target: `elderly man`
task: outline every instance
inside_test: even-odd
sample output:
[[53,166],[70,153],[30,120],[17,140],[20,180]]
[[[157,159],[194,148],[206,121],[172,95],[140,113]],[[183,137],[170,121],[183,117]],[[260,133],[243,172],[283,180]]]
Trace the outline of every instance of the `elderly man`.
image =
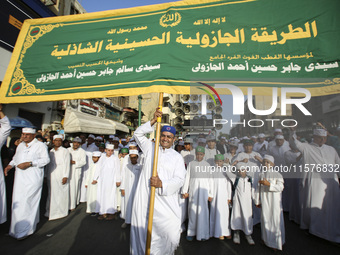
[[152,171],[154,152],[154,144],[144,135],[155,131],[152,127],[156,122],[158,117],[162,117],[162,113],[158,108],[155,113],[153,119],[141,126],[135,131],[134,136],[139,146],[145,155],[145,159],[139,181],[137,187],[132,211],[131,226],[130,250],[132,254],[144,254],[145,252],[147,229],[146,230],[149,208],[150,185],[156,188],[153,222],[151,245],[151,254],[173,254],[179,243],[181,228],[181,213],[178,201],[178,194],[181,187],[183,186],[186,172],[183,159],[181,155],[171,148],[174,142],[176,131],[174,127],[164,125],[161,131],[160,145],[158,159],[158,176],[152,177]]
[[[340,208],[340,194],[339,181],[340,175],[339,171],[340,159],[334,148],[325,144],[327,140],[327,131],[322,129],[315,129],[313,132],[313,142],[309,144],[299,142],[296,138],[295,132],[290,132],[290,142],[292,146],[302,152],[303,156],[302,182],[300,188],[301,218],[300,227],[303,229],[309,229],[309,233],[330,241],[340,243],[340,218],[339,214]],[[290,131],[294,131],[293,127]]]
[[46,176],[48,183],[48,196],[46,206],[46,212],[45,216],[52,220],[62,218],[68,216],[69,206],[69,183],[68,181],[70,173],[70,155],[69,151],[61,146],[62,145],[63,135],[54,135],[53,140],[54,148],[49,152],[50,158],[50,162],[46,168]]
[[86,156],[87,158],[86,151],[81,148],[80,149],[81,142],[81,138],[77,137],[73,139],[72,143],[72,147],[68,148],[69,151],[71,155],[71,164],[70,185],[70,210],[73,211],[79,203],[80,201],[80,187],[82,168],[86,163]]
[[[6,190],[2,166],[2,164],[0,164],[0,172],[1,170],[0,177],[0,224],[6,222],[7,218],[7,210],[6,205],[7,207],[6,198]],[[0,153],[2,147],[5,143],[9,135],[11,130],[11,126],[8,117],[3,113],[2,108],[2,104],[0,104]],[[0,159],[1,161],[1,156]]]
[[12,208],[12,217],[9,235],[21,240],[34,233],[36,226],[39,221],[39,206],[41,195],[44,173],[44,166],[50,162],[47,146],[43,143],[35,139],[35,129],[29,128],[22,128],[22,138],[23,142],[18,145],[16,152],[12,160],[5,169],[5,176],[7,176],[8,171],[14,167],[16,167],[13,191]]

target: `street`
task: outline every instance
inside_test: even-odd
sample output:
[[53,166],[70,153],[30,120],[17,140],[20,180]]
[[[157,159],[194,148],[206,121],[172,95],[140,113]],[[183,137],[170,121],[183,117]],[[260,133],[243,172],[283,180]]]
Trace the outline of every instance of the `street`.
[[[41,255],[49,254],[53,255],[94,254],[129,254],[129,244],[130,232],[129,227],[125,229],[121,229],[122,219],[107,221],[100,221],[86,213],[86,204],[84,203],[78,206],[76,210],[72,212],[65,218],[53,221],[49,221],[42,216],[35,233],[27,239],[20,241],[8,236],[9,220],[0,226],[0,254],[3,255]],[[340,254],[340,246],[311,235],[302,230],[294,223],[288,220],[287,214],[285,214],[286,238],[286,243],[283,247],[283,251],[273,251],[261,243],[261,231],[259,225],[254,227],[253,238],[256,244],[255,246],[249,246],[243,235],[241,235],[241,245],[236,245],[230,240],[221,241],[214,238],[204,242],[195,241],[189,242],[185,239],[186,234],[182,233],[180,245],[176,251],[176,255],[191,254],[254,254],[302,254],[315,255],[319,254],[330,255]],[[41,210],[41,216],[44,210],[44,206]]]

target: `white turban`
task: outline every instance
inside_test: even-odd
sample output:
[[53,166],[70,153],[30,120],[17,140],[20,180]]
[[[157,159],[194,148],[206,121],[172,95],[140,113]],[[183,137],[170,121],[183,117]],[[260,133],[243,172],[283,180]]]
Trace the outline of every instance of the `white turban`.
[[139,154],[138,150],[130,150],[129,152],[129,156],[130,155],[134,154],[139,155]]
[[22,128],[22,133],[35,134],[36,132],[36,130],[35,129],[26,127],[27,128]]
[[265,134],[261,133],[257,136],[260,138],[265,138]]
[[279,132],[282,133],[282,130],[280,129],[275,129],[274,132],[275,133]]
[[102,141],[104,139],[100,136],[98,136],[94,139]]
[[274,157],[270,155],[266,154],[263,159],[265,159],[273,163],[274,165],[275,161],[274,163]]
[[275,140],[280,139],[284,139],[284,136],[282,135],[276,135],[275,138]]
[[313,135],[320,136],[327,136],[327,131],[323,129],[314,129],[313,134]]
[[106,147],[106,149],[114,150],[114,145],[112,144],[107,144]]
[[94,151],[92,154],[92,156],[97,157],[101,157],[101,154],[103,154],[99,151]]
[[53,140],[60,138],[62,141],[64,137],[63,136],[63,135],[58,134],[60,135],[55,135],[53,136]]
[[73,142],[76,142],[81,143],[82,142],[81,138],[77,137],[73,139]]
[[92,134],[91,134],[87,137],[89,138],[91,138],[95,139],[95,136]]

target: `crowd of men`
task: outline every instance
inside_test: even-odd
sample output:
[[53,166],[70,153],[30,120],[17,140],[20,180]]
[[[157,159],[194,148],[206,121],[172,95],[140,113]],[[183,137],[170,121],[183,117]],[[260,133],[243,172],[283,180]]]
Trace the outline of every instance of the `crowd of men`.
[[[181,232],[187,230],[187,240],[191,241],[195,238],[201,242],[210,238],[231,239],[237,244],[241,244],[241,233],[243,232],[248,243],[254,245],[252,237],[253,226],[261,222],[261,238],[268,247],[281,250],[286,238],[283,219],[283,211],[289,213],[289,218],[314,235],[332,242],[340,243],[340,160],[339,156],[340,138],[340,127],[334,137],[324,129],[314,129],[312,142],[304,141],[296,136],[295,131],[292,127],[288,137],[284,137],[281,129],[275,129],[271,140],[262,133],[257,136],[227,139],[222,136],[217,143],[215,136],[201,134],[196,140],[189,136],[176,138],[176,131],[174,127],[162,126],[159,149],[157,176],[151,177],[155,143],[145,135],[154,131],[154,125],[163,112],[157,109],[152,120],[139,127],[131,138],[120,138],[111,134],[106,141],[102,136],[87,135],[73,138],[71,143],[65,143],[63,135],[51,133],[51,144],[36,140],[36,130],[23,127],[21,140],[12,159],[4,169],[5,176],[15,167],[15,179],[13,189],[10,235],[20,240],[33,234],[39,221],[39,205],[44,176],[48,184],[48,196],[45,215],[51,221],[65,217],[82,202],[87,202],[86,212],[100,220],[112,220],[120,216],[125,221],[121,228],[131,227],[130,247],[132,254],[144,254],[147,231],[147,221],[149,209],[150,186],[156,187],[156,192],[151,243],[151,254],[172,254],[178,246]],[[11,129],[8,119],[0,108],[0,122],[1,126],[0,141],[2,146],[5,142]],[[0,179],[1,204],[0,208],[1,224],[6,220],[6,205],[4,193],[4,181],[2,173]],[[326,145],[328,136],[332,146]]]

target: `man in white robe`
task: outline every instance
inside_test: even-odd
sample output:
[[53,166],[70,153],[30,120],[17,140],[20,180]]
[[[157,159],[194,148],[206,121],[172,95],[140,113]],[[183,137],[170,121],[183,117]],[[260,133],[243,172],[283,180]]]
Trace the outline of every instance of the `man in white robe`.
[[86,163],[86,158],[87,158],[85,150],[84,150],[80,147],[81,143],[81,138],[77,137],[73,139],[72,143],[72,147],[68,148],[69,151],[71,156],[71,162],[70,185],[70,204],[69,208],[71,211],[75,210],[76,206],[79,204],[80,200],[80,187],[82,168]]
[[262,133],[258,135],[258,140],[254,145],[253,151],[254,149],[254,151],[260,153],[262,157],[263,156],[266,154],[268,147],[268,143],[265,139],[265,135]]
[[224,172],[228,169],[225,167],[223,167],[224,161],[224,156],[221,154],[217,154],[215,157],[215,169],[211,171],[211,175],[214,183],[213,188],[213,199],[211,203],[210,214],[210,237],[218,238],[223,241],[225,236],[227,239],[231,239],[231,232],[229,224],[229,205],[231,204],[232,194],[232,186],[231,182]]
[[[283,135],[282,129],[275,129],[274,132],[274,139],[268,143],[268,148],[266,149],[270,149],[270,147],[272,147],[276,145],[275,137],[278,135]],[[282,146],[287,149],[289,150],[290,149],[289,144],[289,142],[285,140],[284,141],[284,142]]]
[[50,158],[50,162],[46,168],[46,175],[48,186],[48,194],[46,206],[46,212],[45,216],[49,218],[49,220],[53,220],[65,217],[68,215],[69,209],[69,186],[70,164],[70,153],[66,148],[62,147],[63,135],[53,135],[53,142],[54,146],[49,153]]
[[87,201],[87,190],[85,187],[86,183],[87,173],[92,163],[92,154],[94,151],[98,151],[99,149],[95,142],[96,138],[93,134],[90,134],[87,139],[87,143],[82,144],[82,149],[84,149],[86,153],[86,164],[82,167],[81,171],[80,186],[80,200],[78,200],[82,203]]
[[285,231],[283,213],[281,198],[281,194],[284,188],[284,181],[282,175],[278,172],[273,169],[274,165],[274,157],[269,155],[265,155],[263,162],[263,172],[256,192],[258,195],[256,203],[257,207],[261,207],[261,233],[262,239],[267,246],[271,248],[276,249],[282,250],[282,246],[285,242]]
[[[3,171],[2,164],[0,163],[0,224],[6,222],[7,218],[7,209],[6,194],[6,190],[4,176]],[[7,138],[9,135],[11,130],[11,126],[8,117],[3,113],[2,108],[2,104],[0,104],[0,156],[1,154],[1,149],[7,140]],[[1,162],[1,157],[0,158],[0,162]]]
[[[285,152],[289,151],[290,149],[291,148],[284,145],[286,141],[285,140],[283,135],[276,135],[275,138],[275,144],[268,148],[267,154],[272,155],[274,158],[275,162],[275,166],[281,168],[287,165],[285,161],[285,157],[284,156]],[[291,196],[291,184],[293,180],[294,179],[289,177],[290,173],[287,173],[287,175],[284,171],[280,171],[284,179],[285,183],[285,188],[282,193],[282,203],[283,209],[285,212],[289,212],[289,208],[290,202],[293,198]]]
[[96,216],[97,212],[96,208],[97,206],[97,191],[98,187],[97,183],[93,183],[94,179],[95,172],[98,165],[98,162],[102,154],[100,151],[96,151],[92,153],[92,164],[90,164],[90,168],[89,168],[85,184],[85,186],[87,189],[87,207],[86,211],[87,213],[91,213],[91,216]]
[[216,147],[216,140],[214,136],[208,136],[206,140],[207,140],[207,148],[205,150],[205,155],[204,160],[208,162],[211,166],[214,166],[215,164],[215,155],[220,154],[220,152]]
[[[303,229],[309,229],[309,233],[330,241],[340,243],[340,192],[339,183],[340,173],[339,171],[340,159],[334,148],[325,144],[327,140],[327,131],[322,129],[315,129],[313,132],[313,142],[309,144],[300,142],[296,138],[295,132],[290,133],[290,142],[293,148],[297,148],[303,155],[302,183],[300,188],[301,218],[300,227]],[[295,129],[291,128],[292,131]]]
[[122,218],[124,217],[125,221],[122,226],[122,228],[126,228],[127,224],[131,224],[131,219],[132,207],[137,185],[141,171],[142,166],[138,162],[139,154],[137,150],[130,150],[129,155],[129,159],[128,163],[124,167],[122,174],[122,180],[120,188],[121,194],[123,198],[124,196],[122,207],[121,209],[124,214]]
[[158,176],[152,178],[152,171],[154,152],[154,143],[144,135],[148,133],[154,132],[153,125],[157,121],[157,117],[161,117],[163,112],[157,109],[152,120],[139,127],[134,133],[135,140],[145,155],[144,159],[144,163],[137,187],[133,205],[131,223],[130,252],[133,254],[145,254],[147,230],[150,192],[150,185],[156,187],[154,210],[151,243],[151,254],[173,254],[179,243],[181,230],[181,221],[180,208],[178,202],[178,193],[184,182],[186,172],[183,159],[180,154],[171,148],[175,139],[175,128],[168,126],[164,126],[161,132],[160,145],[158,159]]
[[97,218],[100,220],[112,220],[117,210],[116,187],[119,187],[121,183],[120,168],[120,162],[118,158],[113,154],[114,150],[114,146],[111,144],[107,144],[105,150],[106,154],[101,157],[98,163],[94,176],[93,183],[98,183],[97,196],[97,203],[96,210],[101,215]]
[[39,206],[43,182],[44,172],[44,166],[48,164],[50,160],[47,147],[44,143],[38,141],[35,137],[35,129],[29,128],[22,128],[22,138],[23,142],[18,145],[16,152],[12,160],[5,169],[5,176],[7,176],[8,171],[14,167],[16,167],[13,190],[12,209],[12,217],[9,235],[21,240],[34,233],[36,226],[39,221]]
[[[233,164],[236,162],[236,164],[240,164],[240,163],[245,166],[249,169],[248,175],[252,178],[253,178],[252,193],[256,190],[258,183],[259,177],[260,167],[262,163],[262,159],[261,155],[257,152],[253,151],[253,141],[248,139],[243,141],[244,152],[240,152],[235,158]],[[253,224],[255,225],[261,222],[261,210],[253,203],[252,202],[253,208]]]
[[214,184],[210,172],[210,164],[204,160],[204,155],[206,148],[199,146],[196,149],[196,159],[190,163],[188,167],[187,172],[185,183],[182,189],[182,194],[185,198],[189,198],[188,210],[189,224],[188,223],[187,240],[192,241],[195,235],[198,241],[205,241],[210,238],[209,227],[209,215],[208,200],[210,203],[213,199]]

